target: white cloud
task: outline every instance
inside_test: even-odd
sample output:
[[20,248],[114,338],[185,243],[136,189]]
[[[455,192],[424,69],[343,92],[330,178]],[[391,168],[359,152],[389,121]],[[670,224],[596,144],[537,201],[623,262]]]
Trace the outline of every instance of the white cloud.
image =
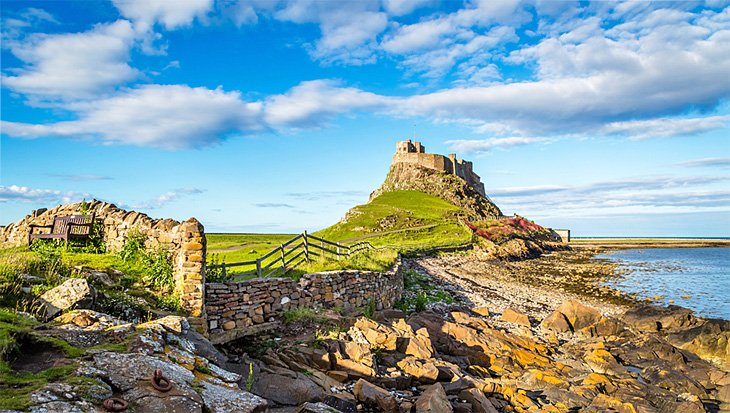
[[391,15],[396,16],[401,16],[409,14],[419,8],[430,5],[437,2],[434,0],[383,0],[383,6],[386,11]]
[[121,20],[107,24],[98,24],[87,32],[63,34],[33,34],[20,41],[13,41],[7,44],[13,54],[26,64],[21,69],[6,69],[10,74],[3,74],[2,79],[3,85],[19,92],[44,100],[90,98],[119,84],[132,80],[138,76],[139,72],[128,64],[130,50],[134,43],[135,34],[129,21]]
[[505,138],[494,138],[483,140],[448,140],[445,143],[458,152],[467,153],[480,153],[487,152],[495,148],[504,148],[527,145],[535,143],[545,142],[547,140],[543,138],[525,137],[507,137]]
[[197,195],[205,192],[204,190],[193,188],[181,188],[167,192],[149,200],[129,205],[124,204],[120,204],[123,209],[136,209],[143,210],[158,209],[166,205],[183,197],[191,195]]
[[171,0],[113,0],[114,4],[123,16],[132,20],[137,23],[149,28],[157,22],[163,25],[166,29],[174,29],[192,24],[193,20],[197,17],[202,17],[213,8],[213,0],[181,0],[177,1]]
[[79,201],[85,198],[92,198],[88,193],[43,189],[37,189],[24,186],[11,185],[9,186],[0,186],[0,202],[19,202],[39,204],[69,203]]
[[711,167],[730,168],[730,158],[721,158],[707,158],[691,160],[686,161],[678,163],[677,166],[690,167]]
[[725,128],[730,124],[730,115],[725,115],[721,116],[712,116],[693,118],[659,118],[646,120],[613,122],[606,124],[603,128],[603,132],[609,134],[618,134],[627,136],[634,140],[639,140],[657,137],[666,137],[688,135],[693,135],[713,130]]
[[274,17],[279,20],[297,23],[317,23],[320,29],[321,36],[310,50],[311,56],[326,63],[343,62],[350,64],[358,64],[369,63],[373,61],[377,35],[386,29],[388,21],[386,13],[380,11],[380,1],[369,0],[334,2],[326,2],[314,0],[294,0],[286,3],[285,7],[275,12]]
[[293,88],[285,94],[269,97],[264,104],[266,114],[265,118],[268,124],[278,127],[317,127],[334,115],[357,110],[380,108],[390,99],[354,88],[339,87],[337,82],[327,80],[305,81]]
[[632,178],[598,182],[577,186],[549,185],[529,187],[515,187],[501,188],[487,191],[491,198],[505,211],[513,211],[530,216],[553,216],[558,217],[599,216],[629,214],[653,214],[730,211],[730,193],[723,185],[730,178],[721,176],[665,177],[652,177]]
[[197,148],[217,143],[232,135],[261,131],[263,127],[260,121],[260,104],[243,102],[239,92],[226,92],[220,89],[195,88],[179,85],[149,85],[127,90],[115,96],[98,100],[73,104],[68,107],[78,112],[78,119],[47,124],[28,124],[3,121],[2,125],[3,133],[13,137],[30,138],[53,136],[96,139],[106,144],[124,144],[155,147],[166,149]]

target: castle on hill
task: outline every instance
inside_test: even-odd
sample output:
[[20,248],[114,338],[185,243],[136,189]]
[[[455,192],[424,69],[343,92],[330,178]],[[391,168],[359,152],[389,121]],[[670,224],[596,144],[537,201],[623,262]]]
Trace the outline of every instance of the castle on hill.
[[484,185],[481,181],[479,176],[473,172],[473,166],[472,162],[459,159],[452,153],[447,156],[426,153],[424,145],[420,142],[409,140],[397,142],[396,147],[396,152],[393,157],[393,166],[398,163],[416,165],[422,167],[455,175],[463,179],[482,196],[486,197]]

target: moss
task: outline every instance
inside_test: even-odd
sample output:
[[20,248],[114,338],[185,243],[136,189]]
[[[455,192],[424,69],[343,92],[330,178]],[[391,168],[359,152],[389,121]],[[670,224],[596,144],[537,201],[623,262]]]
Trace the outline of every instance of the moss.
[[30,394],[51,382],[61,381],[65,378],[72,376],[78,366],[74,364],[52,367],[38,373],[24,373],[16,374],[12,372],[6,362],[0,360],[0,392],[2,392],[2,397],[0,397],[0,410],[25,410],[31,405]]

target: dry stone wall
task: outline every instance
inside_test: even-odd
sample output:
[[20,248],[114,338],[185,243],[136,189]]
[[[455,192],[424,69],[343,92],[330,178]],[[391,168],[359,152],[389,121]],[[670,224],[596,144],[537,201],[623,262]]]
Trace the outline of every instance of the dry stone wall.
[[[108,251],[118,252],[123,246],[128,234],[132,231],[138,231],[145,235],[145,248],[155,249],[162,246],[170,252],[173,262],[173,275],[175,283],[175,292],[181,296],[183,306],[193,317],[190,322],[204,328],[205,324],[199,317],[204,316],[203,302],[206,243],[203,225],[193,217],[182,223],[172,219],[154,219],[143,213],[123,210],[110,203],[93,200],[87,204],[87,214],[94,213],[96,222],[102,225],[102,235]],[[0,247],[28,245],[29,224],[44,225],[51,225],[55,216],[79,215],[83,212],[81,203],[60,205],[49,209],[38,209],[19,221],[0,228]]]
[[282,316],[287,310],[299,308],[328,308],[341,307],[345,309],[365,306],[372,297],[377,309],[390,308],[399,298],[403,289],[403,277],[398,263],[393,270],[384,273],[348,270],[306,274],[298,282],[287,278],[273,278],[253,279],[240,282],[212,283],[205,284],[206,298],[205,302],[209,336],[212,342],[217,343],[225,342],[257,332]]

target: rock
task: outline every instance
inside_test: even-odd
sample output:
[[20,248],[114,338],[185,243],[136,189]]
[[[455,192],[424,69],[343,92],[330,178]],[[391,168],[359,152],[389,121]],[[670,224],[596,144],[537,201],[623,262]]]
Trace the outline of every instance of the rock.
[[472,411],[475,413],[497,413],[496,409],[493,405],[480,390],[473,388],[464,390],[459,393],[459,398],[468,401],[472,406]]
[[408,338],[408,343],[404,353],[422,359],[429,359],[433,357],[434,353],[431,341],[429,337],[428,332],[425,328],[422,328],[418,330],[417,329],[415,337]]
[[598,311],[590,307],[586,306],[575,300],[569,300],[562,303],[560,307],[555,311],[562,313],[570,324],[573,331],[575,331],[589,326],[594,324],[600,320],[602,316]]
[[329,394],[325,396],[324,403],[336,409],[341,412],[346,413],[353,413],[357,412],[357,405],[356,400],[354,396],[348,393],[335,393],[333,394]]
[[693,314],[692,310],[678,306],[671,305],[667,307],[663,307],[651,305],[638,305],[626,311],[621,318],[625,322],[642,332],[646,332],[669,331],[693,327],[701,323]]
[[428,387],[417,399],[415,405],[417,413],[443,413],[452,412],[453,409],[441,384],[439,382]]
[[529,319],[527,315],[511,308],[506,308],[503,312],[501,316],[501,320],[507,322],[528,326],[529,328],[530,324]]
[[489,308],[485,306],[480,307],[472,308],[472,311],[477,314],[484,317],[489,317],[490,315]]
[[53,320],[55,323],[66,324],[60,328],[71,329],[79,329],[87,331],[103,331],[109,328],[125,324],[125,322],[103,313],[101,313],[91,310],[84,309],[80,310],[74,310],[60,315]]
[[78,308],[81,309],[89,309],[93,307],[96,297],[96,291],[85,279],[79,278],[70,278],[60,285],[44,293],[39,299],[41,306],[41,311],[45,316],[47,320],[53,319],[61,312],[70,309]]
[[316,403],[306,403],[301,406],[297,412],[298,413],[341,413],[340,411],[322,402]]
[[398,368],[414,377],[423,383],[432,383],[437,380],[439,373],[438,368],[431,362],[420,360],[412,356],[408,356],[397,363]]
[[226,413],[230,412],[251,413],[265,412],[268,407],[268,403],[265,399],[245,391],[235,388],[231,388],[226,386],[216,385],[208,381],[202,381],[203,391],[201,393],[206,413]]
[[254,381],[252,389],[252,393],[282,405],[296,406],[306,402],[319,401],[323,398],[324,394],[323,390],[305,375],[301,373],[297,373],[276,368],[277,373],[272,373],[264,371],[254,375]]
[[354,338],[361,335],[373,348],[380,348],[384,350],[395,350],[397,346],[397,341],[398,335],[394,330],[364,317],[360,317],[355,323],[348,333]]
[[348,373],[344,371],[336,370],[331,370],[326,372],[326,374],[333,379],[339,382],[345,382],[348,378]]
[[398,405],[396,399],[386,390],[362,379],[360,379],[354,385],[353,390],[355,397],[359,400],[371,406],[376,406],[381,410],[387,412],[394,412],[398,410]]
[[556,310],[543,320],[540,324],[541,328],[559,332],[568,332],[572,331],[571,326],[567,319],[563,314]]
[[151,327],[155,325],[159,325],[163,327],[167,330],[178,335],[186,332],[190,329],[190,325],[186,318],[178,316],[169,315],[162,318],[157,319],[146,322],[138,325],[138,328],[147,328]]
[[374,361],[374,357],[370,350],[369,345],[361,343],[349,342],[344,343],[344,351],[347,356],[352,360],[365,365],[371,367],[375,365]]

